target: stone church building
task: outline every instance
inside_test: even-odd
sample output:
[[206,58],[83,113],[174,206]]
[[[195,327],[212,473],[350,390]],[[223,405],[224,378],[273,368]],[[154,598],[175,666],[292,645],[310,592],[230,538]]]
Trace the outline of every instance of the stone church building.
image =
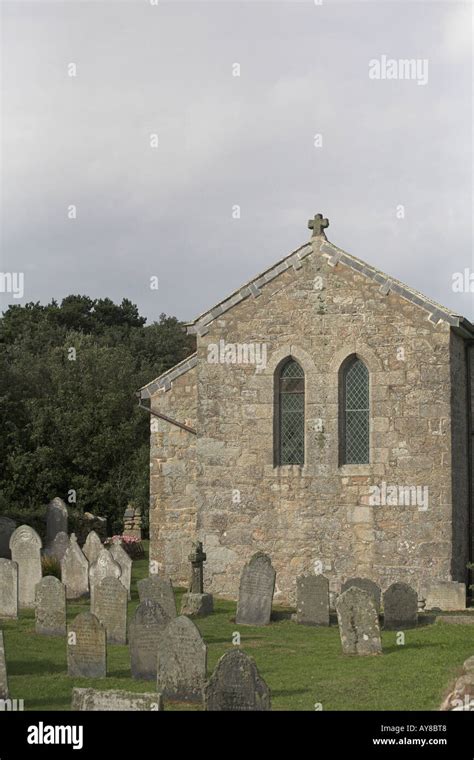
[[334,593],[348,577],[363,576],[375,580],[383,590],[394,581],[407,581],[419,591],[431,580],[468,582],[466,566],[472,556],[472,517],[471,374],[474,370],[473,324],[330,243],[323,232],[329,223],[318,214],[309,224],[313,237],[306,243],[188,324],[188,331],[197,335],[197,352],[141,389],[141,402],[151,412],[150,509],[150,560],[177,585],[187,585],[192,541],[201,540],[207,553],[205,591],[236,599],[243,564],[259,549],[269,554],[276,570],[275,601],[294,602],[298,574],[323,571]]

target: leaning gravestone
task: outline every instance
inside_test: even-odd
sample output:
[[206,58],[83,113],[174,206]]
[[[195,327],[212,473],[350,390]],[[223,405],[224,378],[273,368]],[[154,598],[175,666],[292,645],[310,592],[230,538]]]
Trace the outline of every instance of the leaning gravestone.
[[400,582],[391,585],[383,594],[384,616],[384,629],[401,630],[416,626],[418,618],[418,596],[416,591],[406,583]]
[[101,691],[90,688],[73,688],[72,693],[72,703],[71,707],[72,711],[163,711],[163,700],[161,694],[151,692],[139,693],[116,690],[111,690]]
[[166,697],[180,701],[186,701],[201,702],[206,678],[207,656],[207,647],[196,625],[187,616],[181,616],[171,620],[164,630],[159,632],[158,643],[157,674],[157,691],[161,693]]
[[0,619],[16,619],[18,616],[18,568],[17,563],[7,559],[1,558],[0,561]]
[[10,539],[10,547],[13,561],[17,563],[18,567],[19,606],[22,608],[33,608],[35,604],[35,589],[42,577],[41,554],[40,555],[42,544],[41,539],[34,529],[26,525],[22,525],[15,530]]
[[66,634],[66,589],[63,583],[55,577],[51,576],[45,576],[36,587],[36,594],[35,617],[36,622],[35,629],[37,634],[53,636],[61,636]]
[[114,543],[111,548],[110,552],[114,560],[119,564],[121,571],[120,581],[127,591],[128,599],[131,599],[131,582],[132,560],[131,558],[123,548],[120,543]]
[[170,580],[157,575],[152,575],[136,583],[137,585],[140,601],[144,601],[149,600],[157,602],[163,609],[169,618],[173,618],[177,616],[176,604],[172,585]]
[[91,604],[93,607],[93,604],[95,589],[98,584],[103,578],[108,577],[120,578],[121,574],[121,569],[119,564],[115,561],[110,553],[107,549],[102,548],[96,561],[89,567],[89,577],[91,600]]
[[329,581],[324,575],[304,575],[297,578],[297,623],[305,625],[320,626],[328,626],[330,621],[329,610]]
[[0,699],[5,700],[9,698],[9,694],[7,674],[5,652],[4,646],[3,631],[0,631]]
[[157,675],[157,660],[159,636],[161,631],[165,628],[170,618],[159,604],[151,600],[146,600],[137,606],[134,616],[129,625],[129,641],[132,677],[139,679],[155,680]]
[[337,598],[336,607],[343,653],[348,654],[367,655],[378,654],[382,652],[378,615],[372,597],[365,591],[356,587],[352,586]]
[[95,616],[89,612],[85,612],[78,615],[68,627],[67,640],[67,651],[68,675],[74,677],[101,678],[106,676],[106,635],[105,628]]
[[262,552],[257,552],[244,567],[241,575],[236,620],[237,624],[260,626],[267,625],[270,621],[276,573],[271,563],[270,557]]
[[218,662],[215,671],[207,683],[204,690],[204,703],[206,711],[271,711],[271,696],[269,688],[259,674],[254,660],[239,648],[228,651]]
[[107,635],[107,642],[115,644],[126,644],[127,614],[127,593],[120,580],[110,576],[102,579],[95,587],[93,598],[93,603],[91,600],[91,611],[105,627]]
[[97,533],[92,529],[88,534],[85,542],[82,548],[82,550],[88,561],[91,566],[97,559],[100,553],[104,547],[103,546],[100,538]]
[[56,536],[50,545],[47,546],[45,550],[45,555],[54,557],[60,564],[66,552],[69,547],[70,543],[67,533],[60,531]]
[[57,496],[47,505],[46,514],[46,547],[50,547],[56,536],[60,532],[68,533],[68,514],[65,502]]
[[62,581],[66,587],[66,591],[67,599],[76,599],[86,595],[89,590],[89,582],[88,580],[89,566],[86,558],[79,547],[75,534],[73,532],[70,539],[70,544],[62,559],[61,566],[61,573]]
[[341,594],[343,593],[351,587],[355,587],[367,592],[373,599],[377,613],[378,614],[380,613],[381,599],[381,589],[375,582],[367,578],[355,577],[345,581],[341,588]]
[[17,526],[16,522],[9,518],[5,517],[0,517],[0,558],[11,559],[11,553],[9,545],[10,539]]

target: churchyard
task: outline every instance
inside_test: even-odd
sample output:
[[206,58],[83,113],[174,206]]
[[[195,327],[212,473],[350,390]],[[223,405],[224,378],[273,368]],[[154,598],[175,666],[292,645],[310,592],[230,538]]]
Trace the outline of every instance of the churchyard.
[[[142,709],[203,710],[199,689],[204,684],[205,648],[207,644],[208,710],[217,698],[215,666],[225,653],[234,653],[225,662],[227,680],[241,667],[248,667],[243,652],[254,658],[262,683],[255,683],[265,706],[270,691],[272,710],[438,710],[453,681],[461,675],[463,663],[474,654],[474,616],[468,611],[444,615],[457,623],[435,621],[436,613],[419,612],[417,626],[399,629],[397,617],[399,595],[406,591],[398,588],[385,603],[386,614],[394,614],[392,630],[379,629],[375,611],[377,600],[370,601],[370,589],[351,589],[343,604],[338,602],[339,621],[348,633],[342,647],[337,617],[318,604],[311,609],[298,606],[297,615],[301,622],[316,618],[320,625],[297,624],[294,609],[273,606],[269,625],[246,625],[250,617],[263,624],[271,613],[268,604],[254,606],[255,578],[245,567],[242,585],[249,584],[250,598],[242,594],[239,603],[214,598],[212,613],[207,606],[204,617],[178,617],[184,595],[196,597],[185,589],[174,589],[174,602],[165,585],[156,585],[149,576],[148,556],[132,562],[129,592],[114,574],[113,557],[92,539],[87,547],[94,573],[106,580],[98,581],[92,598],[76,597],[81,589],[65,587],[51,577],[42,580],[36,609],[18,609],[18,619],[2,620],[10,700],[23,700],[25,710],[71,710],[73,688],[121,692],[113,698],[130,702],[136,694]],[[170,653],[176,641],[185,642],[187,650],[193,649],[192,680],[198,687],[194,695],[188,690],[185,699],[179,697],[179,688],[162,689],[163,703],[158,706],[156,671],[166,674],[173,656],[154,658],[136,648],[135,643],[145,632],[150,641],[157,631],[160,651]],[[90,691],[75,691],[73,707],[100,709],[100,701],[109,698]],[[325,584],[321,576],[310,576],[299,582],[302,589],[320,591]],[[273,584],[272,569],[262,554],[255,557],[263,572],[264,583]],[[369,634],[358,641],[351,640],[350,631],[359,624],[358,615]],[[95,622],[90,630],[91,609],[107,624],[107,631]],[[81,561],[73,539],[70,548],[73,566]],[[102,654],[93,660],[89,657],[92,639]],[[66,637],[64,622],[76,637],[73,647]],[[124,619],[126,607],[129,645],[125,643]],[[343,654],[343,645],[346,652],[358,651],[358,655]],[[73,575],[80,578],[80,566]],[[87,657],[80,656],[82,645]]]

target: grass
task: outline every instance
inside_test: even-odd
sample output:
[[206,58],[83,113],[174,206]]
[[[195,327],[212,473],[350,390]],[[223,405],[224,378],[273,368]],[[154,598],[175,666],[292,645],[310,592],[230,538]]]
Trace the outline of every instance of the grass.
[[[396,645],[396,632],[382,632],[383,655],[374,657],[350,657],[342,655],[337,624],[325,629],[300,626],[288,619],[288,610],[278,610],[271,625],[264,628],[235,626],[235,602],[215,600],[215,614],[196,622],[208,646],[208,672],[212,671],[219,657],[232,646],[233,633],[238,630],[241,636],[241,647],[255,658],[260,673],[271,689],[273,710],[314,710],[317,702],[326,710],[437,710],[449,684],[460,672],[463,661],[474,654],[474,625],[427,624],[405,632],[405,646]],[[65,638],[40,636],[34,632],[34,611],[21,611],[19,621],[2,621],[4,635],[11,699],[24,699],[25,710],[70,710],[72,686],[119,689],[138,692],[155,690],[153,682],[131,679],[128,646],[108,645],[108,675],[106,679],[89,679],[71,678],[67,675]],[[128,607],[130,616],[139,602],[135,582],[148,574],[148,560],[134,561],[132,579],[132,599]],[[80,612],[89,609],[88,601],[68,604],[68,621]],[[166,702],[166,710],[191,710],[199,707]],[[183,589],[177,589],[178,610]]]

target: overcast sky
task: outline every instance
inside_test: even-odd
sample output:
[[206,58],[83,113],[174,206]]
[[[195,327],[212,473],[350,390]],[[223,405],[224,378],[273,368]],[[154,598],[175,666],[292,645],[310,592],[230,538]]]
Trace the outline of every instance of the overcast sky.
[[[220,2],[157,0],[29,2],[2,2],[3,99],[2,104],[1,271],[25,272],[24,298],[0,292],[0,309],[11,303],[58,300],[71,293],[132,300],[151,321],[164,312],[189,320],[310,238],[307,220],[318,211],[329,217],[328,240],[474,320],[474,293],[453,293],[452,273],[474,268],[472,238],[472,5],[468,2],[337,2],[333,0]],[[418,59],[420,76],[413,79],[374,79],[369,76],[369,61]],[[159,290],[150,289],[150,277],[159,277]],[[68,219],[68,207],[75,205],[78,218]],[[156,133],[159,147],[149,144]],[[238,204],[241,219],[232,216]]]

